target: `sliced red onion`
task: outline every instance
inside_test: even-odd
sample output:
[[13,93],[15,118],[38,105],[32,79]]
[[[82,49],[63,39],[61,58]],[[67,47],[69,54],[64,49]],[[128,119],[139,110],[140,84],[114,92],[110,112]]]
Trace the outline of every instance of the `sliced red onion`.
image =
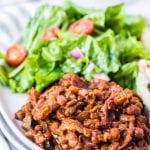
[[96,67],[94,63],[92,62],[91,61],[85,71],[86,74],[88,74]]
[[80,49],[79,48],[75,48],[71,51],[70,56],[76,59],[79,59],[83,57],[83,55]]
[[104,80],[109,81],[110,81],[110,79],[108,75],[104,73],[98,73],[100,74],[95,74],[94,77],[95,78]]

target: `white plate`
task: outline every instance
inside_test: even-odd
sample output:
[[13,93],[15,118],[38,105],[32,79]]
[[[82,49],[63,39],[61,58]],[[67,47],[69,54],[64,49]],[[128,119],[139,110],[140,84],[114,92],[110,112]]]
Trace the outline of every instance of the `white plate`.
[[0,147],[5,150],[9,150],[9,147],[6,141],[1,133],[0,134]]
[[[15,94],[13,93],[8,89],[2,86],[0,86],[0,111],[3,117],[7,123],[8,125],[11,129],[13,133],[19,139],[25,144],[29,147],[34,150],[38,150],[42,149],[40,148],[24,136],[15,120],[14,119],[14,113],[25,103],[27,99],[27,95],[25,94]],[[86,4],[89,8],[90,6],[94,7],[95,6],[96,8],[99,7],[105,7],[106,4],[107,3],[103,3],[104,5],[102,6],[102,1],[101,1],[99,0],[92,0],[94,1],[89,0],[87,1],[83,0],[78,3],[85,6]],[[10,141],[13,139],[11,133],[9,133],[6,129],[5,131],[5,127],[2,127],[3,132],[4,132]],[[16,145],[18,144],[13,143],[17,146],[15,147],[20,147]],[[133,9],[132,8],[133,13],[137,11],[133,11]],[[58,3],[58,0],[57,1],[56,3]],[[111,2],[113,1],[108,1]],[[107,1],[103,1],[105,2]],[[100,5],[97,5],[98,4]]]
[[[19,125],[17,121],[14,118],[14,113],[26,102],[27,96],[26,94],[15,94],[13,93],[8,89],[2,86],[0,86],[0,111],[3,117],[7,123],[8,125],[11,129],[14,135],[18,137],[19,140],[20,138],[22,142],[26,145],[35,150],[42,150],[38,146],[25,137],[18,125]],[[12,143],[18,147],[19,149],[17,142],[18,141],[13,140],[13,134],[6,130],[6,128],[2,126],[1,128],[2,130],[9,140],[10,142],[11,140],[15,141]],[[21,149],[23,150],[23,148]]]

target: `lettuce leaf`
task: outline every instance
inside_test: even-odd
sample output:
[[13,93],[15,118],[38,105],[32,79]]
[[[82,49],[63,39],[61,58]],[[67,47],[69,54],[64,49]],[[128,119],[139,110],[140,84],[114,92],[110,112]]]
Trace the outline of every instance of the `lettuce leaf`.
[[115,33],[118,33],[123,29],[125,20],[125,15],[123,9],[123,4],[118,4],[120,5],[111,6],[106,9],[105,16],[106,20],[105,21],[105,28],[112,28],[110,29],[114,30]]
[[140,39],[141,36],[144,29],[146,25],[146,23],[144,19],[145,18],[143,18],[140,16],[135,16],[127,15],[125,18],[125,30],[130,31],[130,34],[136,37],[138,38],[136,39]]
[[68,16],[70,23],[71,23],[76,20],[81,18],[86,15],[91,13],[96,10],[92,9],[90,9],[81,7],[77,5],[70,0],[66,0],[63,7],[64,7],[64,9]]
[[99,10],[95,11],[83,17],[86,19],[89,19],[93,21],[91,22],[93,22],[95,27],[99,27],[104,28],[105,26],[105,11],[103,10]]
[[81,74],[88,64],[89,60],[86,58],[82,58],[78,60],[77,60],[73,58],[69,58],[71,59],[67,59],[62,65],[60,65],[62,72],[67,73],[72,73]]
[[94,43],[94,47],[95,51],[97,48],[98,53],[96,53],[97,55],[96,59],[94,61],[103,71],[107,73],[112,72],[117,72],[119,70],[120,64],[119,58],[119,54],[116,48],[116,46],[114,35],[112,30],[109,30],[103,34],[98,40],[97,38],[97,42]]
[[136,62],[129,62],[131,63],[126,63],[128,64],[123,65],[117,73],[111,75],[112,79],[113,80],[115,81],[122,86],[127,88],[136,90],[136,79],[138,72],[138,63]]
[[38,71],[40,72],[36,73],[35,77],[36,87],[35,85],[36,90],[41,91],[51,84],[52,83],[60,79],[62,75],[62,72],[58,69],[56,70],[52,70],[54,71],[50,72],[46,70]]
[[27,48],[30,53],[33,51],[34,51],[44,44],[44,43],[41,39],[41,35],[43,31],[50,27],[56,26],[57,27],[62,27],[64,22],[65,22],[67,21],[67,17],[66,13],[62,8],[62,7],[57,6],[53,6],[46,4],[39,7],[39,8],[35,14],[35,16],[31,19],[30,20],[24,32],[23,39],[23,43],[26,48]]
[[44,59],[49,62],[53,62],[57,61],[62,60],[63,56],[63,52],[61,48],[58,44],[57,40],[52,40],[47,47],[43,47],[42,50],[41,54]]
[[5,66],[0,66],[0,83],[3,85],[7,86],[8,84],[8,77],[7,70],[3,67]]
[[150,54],[144,50],[142,43],[136,39],[137,38],[130,35],[127,36],[127,37],[122,34],[120,34],[115,37],[116,43],[117,48],[116,46],[116,48],[119,53],[119,58],[121,63],[123,64],[133,61],[143,58],[144,59],[148,59],[149,61],[150,57]]
[[36,72],[39,70],[39,62],[38,64],[39,58],[41,56],[37,55],[33,55],[29,57],[26,60],[24,69],[16,76],[13,78],[15,79],[17,83],[16,90],[18,92],[24,92],[29,89],[34,85],[35,81],[35,77],[34,77]]

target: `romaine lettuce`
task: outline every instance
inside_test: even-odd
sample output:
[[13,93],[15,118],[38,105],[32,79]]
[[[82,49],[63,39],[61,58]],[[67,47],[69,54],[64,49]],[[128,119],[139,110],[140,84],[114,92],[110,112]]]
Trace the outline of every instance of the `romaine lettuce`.
[[[88,9],[77,6],[71,0],[67,0],[63,6],[51,6],[47,4],[40,6],[36,13],[29,21],[24,31],[22,42],[28,51],[28,55],[24,62],[19,66],[14,68],[7,65],[0,65],[0,83],[9,87],[15,92],[25,92],[33,86],[39,91],[44,90],[49,85],[57,80],[65,73],[75,73],[84,77],[89,80],[96,74],[102,72],[107,74],[118,83],[125,87],[128,87],[132,89],[136,89],[135,81],[138,70],[137,61],[141,59],[150,59],[150,54],[145,51],[140,40],[141,35],[146,23],[141,17],[137,16],[135,17],[126,15],[123,9],[123,4],[111,6],[104,10],[100,10]],[[88,19],[92,21],[94,25],[94,32],[90,35],[78,35],[69,31],[69,26],[75,21],[80,19]],[[59,27],[60,29],[59,37],[46,42],[42,41],[41,36],[43,31],[51,27]],[[71,51],[77,47],[83,55],[81,59],[76,59],[71,56]],[[3,55],[0,54],[0,58],[4,59]],[[91,63],[94,65],[89,69]]]

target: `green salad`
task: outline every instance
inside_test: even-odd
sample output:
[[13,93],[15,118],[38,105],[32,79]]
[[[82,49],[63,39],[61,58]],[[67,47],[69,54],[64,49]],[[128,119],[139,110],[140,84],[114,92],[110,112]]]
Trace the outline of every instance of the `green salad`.
[[10,88],[14,92],[25,92],[32,87],[34,87],[39,91],[41,91],[51,84],[60,79],[63,74],[68,73],[74,73],[84,77],[85,79],[90,80],[96,75],[103,73],[107,74],[112,80],[123,86],[136,90],[136,79],[138,72],[138,60],[143,59],[150,60],[150,54],[146,52],[140,40],[144,28],[146,24],[143,18],[139,16],[131,16],[126,14],[123,8],[123,4],[121,4],[109,7],[104,10],[98,10],[82,8],[74,4],[70,1],[66,1],[63,6],[52,6],[48,4],[40,6],[33,17],[29,21],[23,33],[23,36],[20,44],[27,50],[27,54],[24,54],[25,58],[21,63],[12,63],[1,54],[0,58],[3,62],[0,67],[0,83]]

